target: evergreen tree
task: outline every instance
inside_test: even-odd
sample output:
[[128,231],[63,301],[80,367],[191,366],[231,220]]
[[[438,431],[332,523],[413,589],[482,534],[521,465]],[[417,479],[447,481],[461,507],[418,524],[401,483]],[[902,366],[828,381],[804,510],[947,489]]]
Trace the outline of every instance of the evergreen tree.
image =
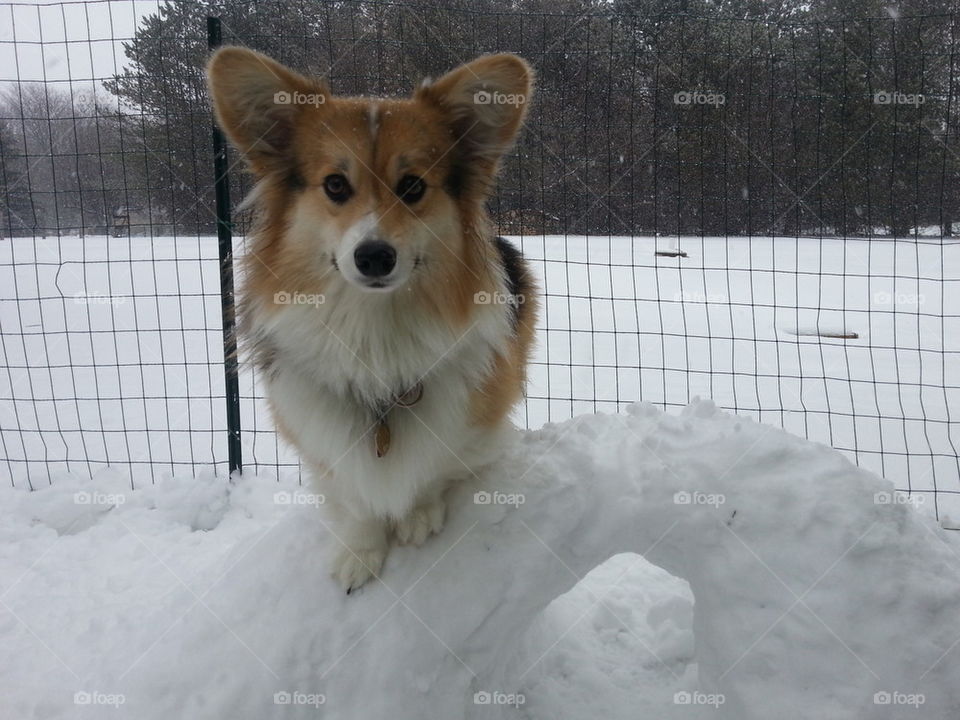
[[26,163],[22,147],[16,140],[14,129],[5,121],[0,123],[0,237],[9,237],[26,233],[35,225],[34,211],[31,205],[25,169]]

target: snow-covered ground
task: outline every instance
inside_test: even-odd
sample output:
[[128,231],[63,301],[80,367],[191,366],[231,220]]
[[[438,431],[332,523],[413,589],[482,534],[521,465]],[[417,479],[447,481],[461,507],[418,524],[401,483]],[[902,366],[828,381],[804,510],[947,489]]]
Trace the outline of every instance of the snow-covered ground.
[[[531,428],[586,412],[617,411],[638,399],[677,411],[696,396],[712,398],[718,405],[838,448],[918,499],[924,512],[960,519],[960,466],[956,422],[960,391],[960,244],[923,239],[659,238],[530,236],[516,239],[533,262],[547,293],[527,403],[518,414],[519,424]],[[67,469],[86,477],[111,463],[137,485],[167,476],[226,469],[217,244],[212,237],[148,238],[19,238],[0,244],[0,457],[8,459],[15,486],[41,486]],[[250,373],[242,374],[245,463],[252,471],[285,477],[297,474],[296,455],[278,444]],[[657,257],[654,251],[685,251],[684,258]],[[857,334],[855,339],[824,337],[818,334]]]
[[[0,456],[11,477],[0,482],[0,718],[324,717],[335,718],[732,718],[960,718],[960,534],[939,529],[960,520],[960,481],[953,421],[960,403],[960,245],[934,242],[745,238],[520,237],[546,291],[539,346],[516,446],[476,484],[453,492],[448,527],[422,549],[394,551],[379,582],[348,598],[327,577],[327,556],[338,544],[326,529],[321,500],[299,484],[294,453],[279,447],[250,372],[242,373],[245,476],[227,480],[216,241],[212,238],[34,238],[0,243]],[[657,257],[655,251],[677,249],[687,257]]]
[[5,486],[0,491],[0,716],[6,718],[339,718],[350,719],[487,718],[653,720],[676,718],[867,720],[960,718],[960,539],[891,494],[893,485],[855,467],[838,452],[719,410],[705,400],[672,415],[640,403],[621,414],[588,416],[520,434],[501,462],[451,494],[447,528],[421,548],[394,550],[379,581],[348,597],[327,576],[326,556],[338,545],[326,528],[320,499],[290,481],[247,475],[229,482],[222,476],[170,478],[132,490],[123,474],[106,470],[90,481],[63,478],[35,492]]

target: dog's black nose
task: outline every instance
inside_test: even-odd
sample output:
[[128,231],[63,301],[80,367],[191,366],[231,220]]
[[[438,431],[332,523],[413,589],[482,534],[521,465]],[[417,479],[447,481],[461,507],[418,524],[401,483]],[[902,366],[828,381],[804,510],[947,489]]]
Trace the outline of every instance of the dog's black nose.
[[373,278],[379,278],[388,275],[396,265],[396,250],[386,242],[378,240],[364,241],[355,249],[354,258],[356,266],[362,275]]

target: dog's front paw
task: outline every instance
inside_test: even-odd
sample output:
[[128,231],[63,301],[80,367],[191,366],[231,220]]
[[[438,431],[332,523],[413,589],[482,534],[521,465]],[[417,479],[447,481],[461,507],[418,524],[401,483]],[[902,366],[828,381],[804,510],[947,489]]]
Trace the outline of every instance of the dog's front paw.
[[401,520],[396,523],[395,531],[398,542],[403,545],[421,546],[431,534],[439,533],[443,528],[446,506],[442,498],[437,498],[416,506]]
[[346,516],[341,519],[334,532],[339,548],[333,559],[332,576],[348,594],[379,575],[389,549],[388,524],[379,518],[359,518],[352,516]]
[[388,550],[387,545],[369,548],[352,548],[344,547],[337,555],[334,561],[332,574],[334,578],[348,594],[360,587],[372,578],[378,576],[387,555]]

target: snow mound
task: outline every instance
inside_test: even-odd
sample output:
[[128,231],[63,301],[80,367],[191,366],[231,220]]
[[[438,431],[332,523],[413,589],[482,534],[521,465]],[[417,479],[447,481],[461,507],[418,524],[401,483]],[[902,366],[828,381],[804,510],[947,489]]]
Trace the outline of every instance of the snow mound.
[[306,490],[258,477],[173,479],[132,492],[107,473],[83,484],[67,480],[33,493],[7,488],[0,491],[0,703],[4,718],[170,717],[305,718],[650,718],[952,718],[960,717],[960,543],[894,493],[892,484],[858,469],[833,450],[719,411],[709,402],[697,401],[676,417],[639,403],[627,414],[586,416],[524,434],[477,483],[453,490],[446,529],[420,549],[394,549],[379,581],[348,597],[328,577],[328,557],[337,546],[313,497]]

